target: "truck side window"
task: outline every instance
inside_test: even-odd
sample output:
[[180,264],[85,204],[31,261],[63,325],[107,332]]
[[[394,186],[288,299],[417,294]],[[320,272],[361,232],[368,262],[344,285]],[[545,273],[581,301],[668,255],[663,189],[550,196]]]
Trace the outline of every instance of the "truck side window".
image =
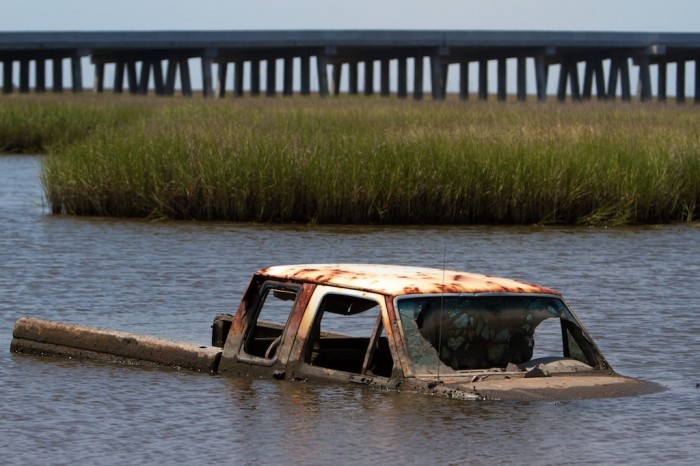
[[265,284],[256,305],[255,315],[245,341],[244,352],[250,355],[268,359],[276,357],[287,321],[294,307],[299,292],[298,288],[271,283]]
[[321,301],[305,352],[305,362],[313,366],[353,373],[390,377],[393,366],[393,361],[385,332],[383,327],[381,309],[375,300],[339,294],[328,294]]

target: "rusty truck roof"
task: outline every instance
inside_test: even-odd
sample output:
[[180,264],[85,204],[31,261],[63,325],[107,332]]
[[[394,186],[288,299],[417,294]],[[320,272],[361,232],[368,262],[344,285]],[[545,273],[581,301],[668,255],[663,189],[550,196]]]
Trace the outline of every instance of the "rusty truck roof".
[[256,274],[261,276],[349,288],[394,296],[412,294],[457,293],[539,293],[560,295],[556,291],[537,285],[510,279],[479,274],[434,268],[407,266],[372,264],[300,264],[273,266],[260,270]]

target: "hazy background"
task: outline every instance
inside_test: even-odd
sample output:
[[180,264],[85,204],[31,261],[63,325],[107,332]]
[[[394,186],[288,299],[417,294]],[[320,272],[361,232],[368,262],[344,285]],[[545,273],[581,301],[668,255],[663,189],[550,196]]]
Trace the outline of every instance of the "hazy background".
[[60,0],[0,0],[0,30],[9,31],[32,30],[55,30],[242,29],[461,29],[590,30],[696,32],[700,21],[700,2],[689,0],[667,0],[662,2],[647,0],[432,0],[358,0],[341,2],[314,0],[213,0],[198,2],[187,0],[130,0],[108,1]]

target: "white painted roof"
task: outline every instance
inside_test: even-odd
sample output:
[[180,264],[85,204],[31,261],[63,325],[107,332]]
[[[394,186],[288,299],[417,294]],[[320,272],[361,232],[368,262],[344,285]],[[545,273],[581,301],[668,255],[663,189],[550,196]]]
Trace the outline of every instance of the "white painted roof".
[[420,267],[371,264],[300,264],[275,266],[260,270],[256,274],[270,277],[329,285],[374,292],[394,296],[410,294],[460,293],[534,293],[559,294],[555,291],[541,286],[509,279],[459,271]]

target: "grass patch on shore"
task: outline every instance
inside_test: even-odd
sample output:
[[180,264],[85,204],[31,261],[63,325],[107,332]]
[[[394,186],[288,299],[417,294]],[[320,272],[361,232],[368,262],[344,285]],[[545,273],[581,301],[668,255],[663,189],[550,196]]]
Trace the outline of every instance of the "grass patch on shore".
[[700,212],[700,108],[670,105],[597,103],[565,104],[404,101],[379,98],[249,98],[218,101],[97,96],[79,99],[30,97],[4,101],[0,111],[0,147],[48,147],[53,156],[45,160],[41,179],[52,210],[71,214],[209,220],[383,224],[645,224],[696,220]]

